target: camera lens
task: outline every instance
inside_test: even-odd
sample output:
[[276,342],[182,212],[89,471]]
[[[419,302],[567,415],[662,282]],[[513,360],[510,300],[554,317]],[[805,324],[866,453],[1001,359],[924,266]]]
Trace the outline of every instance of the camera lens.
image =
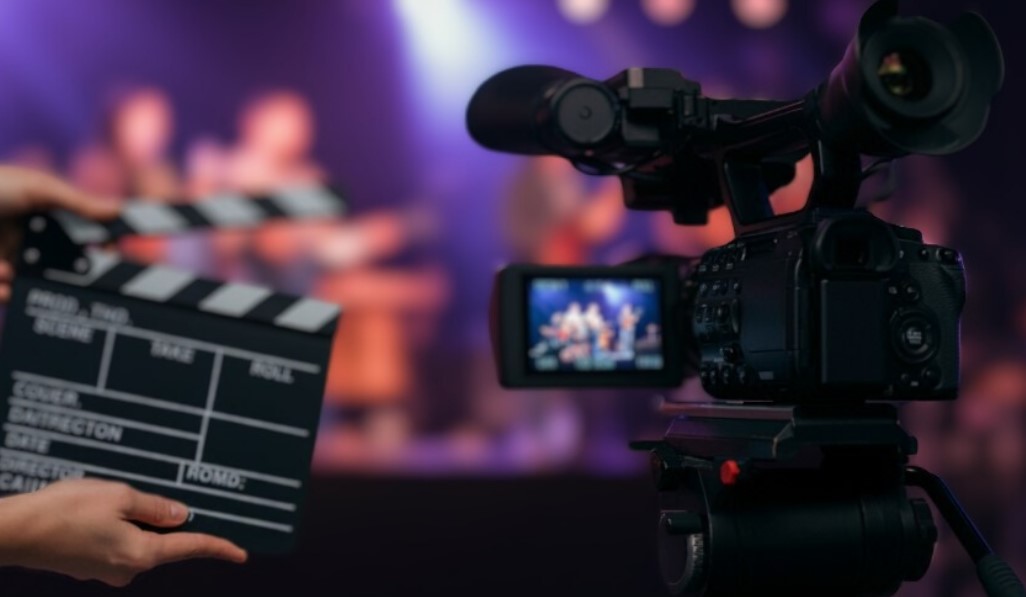
[[858,33],[849,45],[844,57],[816,95],[819,124],[824,136],[834,144],[855,144],[862,154],[894,158],[911,152],[938,155],[951,153],[971,143],[983,129],[992,97],[1000,87],[1003,77],[1002,55],[993,32],[981,17],[968,12],[949,27],[922,17],[903,18],[897,15],[898,1],[875,2],[861,20]]
[[901,49],[884,54],[877,68],[877,74],[884,89],[891,95],[897,98],[913,101],[926,97],[932,85],[931,74],[929,66],[918,53],[907,49]]

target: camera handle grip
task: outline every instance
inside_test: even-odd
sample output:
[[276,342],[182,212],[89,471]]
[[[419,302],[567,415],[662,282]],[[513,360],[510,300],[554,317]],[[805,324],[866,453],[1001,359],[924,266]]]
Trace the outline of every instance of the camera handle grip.
[[945,482],[938,476],[920,467],[908,465],[905,470],[907,484],[922,488],[934,503],[976,566],[978,577],[988,597],[1026,597],[1026,589],[1009,565],[995,554]]
[[730,211],[735,234],[740,235],[756,231],[778,217],[773,214],[763,166],[766,159],[779,158],[793,160],[806,153],[811,153],[814,167],[812,185],[804,211],[817,208],[852,209],[856,203],[862,179],[862,166],[857,148],[828,143],[820,137],[817,109],[818,91],[813,91],[803,98],[739,120],[730,117],[729,111],[736,108],[733,100],[718,101],[716,109],[725,111],[717,121],[715,142],[695,143],[694,152],[712,161],[716,170],[720,195]]

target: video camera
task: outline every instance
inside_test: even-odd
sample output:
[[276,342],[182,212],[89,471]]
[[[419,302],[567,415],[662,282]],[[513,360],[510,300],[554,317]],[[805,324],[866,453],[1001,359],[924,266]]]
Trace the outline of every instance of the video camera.
[[[995,36],[983,17],[967,13],[946,27],[923,17],[898,17],[898,0],[881,0],[867,9],[843,58],[823,84],[796,101],[713,99],[702,95],[700,85],[668,69],[632,68],[602,82],[548,66],[522,66],[503,71],[482,84],[468,105],[467,124],[473,139],[489,149],[529,155],[559,155],[589,174],[620,176],[628,209],[669,210],[678,224],[705,224],[710,209],[726,204],[737,237],[699,258],[650,258],[615,267],[509,266],[498,273],[492,304],[493,343],[502,384],[510,387],[672,386],[698,374],[707,393],[730,403],[669,406],[676,418],[661,442],[636,442],[634,447],[649,450],[662,498],[661,553],[664,581],[674,593],[692,595],[888,595],[926,573],[937,532],[925,500],[907,498],[906,485],[920,486],[934,500],[978,566],[981,580],[991,595],[1026,595],[1016,577],[992,552],[939,478],[907,463],[917,443],[899,427],[893,401],[952,399],[958,394],[959,319],[966,295],[962,261],[954,249],[924,243],[920,231],[887,223],[857,206],[860,184],[889,161],[911,153],[938,155],[960,150],[979,137],[1003,77],[1003,59]],[[775,216],[768,195],[792,179],[796,161],[810,154],[815,174],[806,206],[797,212]]]

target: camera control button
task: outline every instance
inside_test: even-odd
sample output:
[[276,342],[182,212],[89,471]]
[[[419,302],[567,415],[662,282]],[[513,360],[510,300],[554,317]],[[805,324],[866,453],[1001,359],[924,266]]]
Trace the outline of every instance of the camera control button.
[[935,327],[923,314],[913,313],[899,318],[894,325],[893,331],[896,346],[900,354],[908,360],[914,362],[920,362],[929,358],[936,351],[936,334]]
[[921,296],[919,285],[913,281],[908,281],[901,286],[901,295],[903,299],[909,302],[915,302],[919,300]]
[[704,324],[708,322],[709,318],[709,307],[708,303],[702,303],[697,306],[695,311],[694,318],[694,322],[698,325]]
[[728,322],[729,318],[730,312],[727,305],[722,303],[717,305],[714,312],[714,317],[717,322],[722,324]]
[[935,388],[941,383],[941,371],[936,365],[932,365],[925,368],[920,375],[920,380],[924,388],[931,389]]
[[737,299],[730,301],[730,327],[731,331],[734,335],[738,335],[741,330],[741,308],[740,303]]
[[720,383],[724,385],[729,385],[733,382],[735,378],[734,371],[734,367],[730,365],[724,364],[719,368]]

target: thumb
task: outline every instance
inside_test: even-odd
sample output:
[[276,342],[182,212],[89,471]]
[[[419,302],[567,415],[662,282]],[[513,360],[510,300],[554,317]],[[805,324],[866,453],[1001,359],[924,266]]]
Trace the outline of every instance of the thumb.
[[159,527],[174,527],[183,524],[188,517],[188,508],[182,503],[166,498],[157,495],[134,491],[125,503],[123,513],[126,519]]

